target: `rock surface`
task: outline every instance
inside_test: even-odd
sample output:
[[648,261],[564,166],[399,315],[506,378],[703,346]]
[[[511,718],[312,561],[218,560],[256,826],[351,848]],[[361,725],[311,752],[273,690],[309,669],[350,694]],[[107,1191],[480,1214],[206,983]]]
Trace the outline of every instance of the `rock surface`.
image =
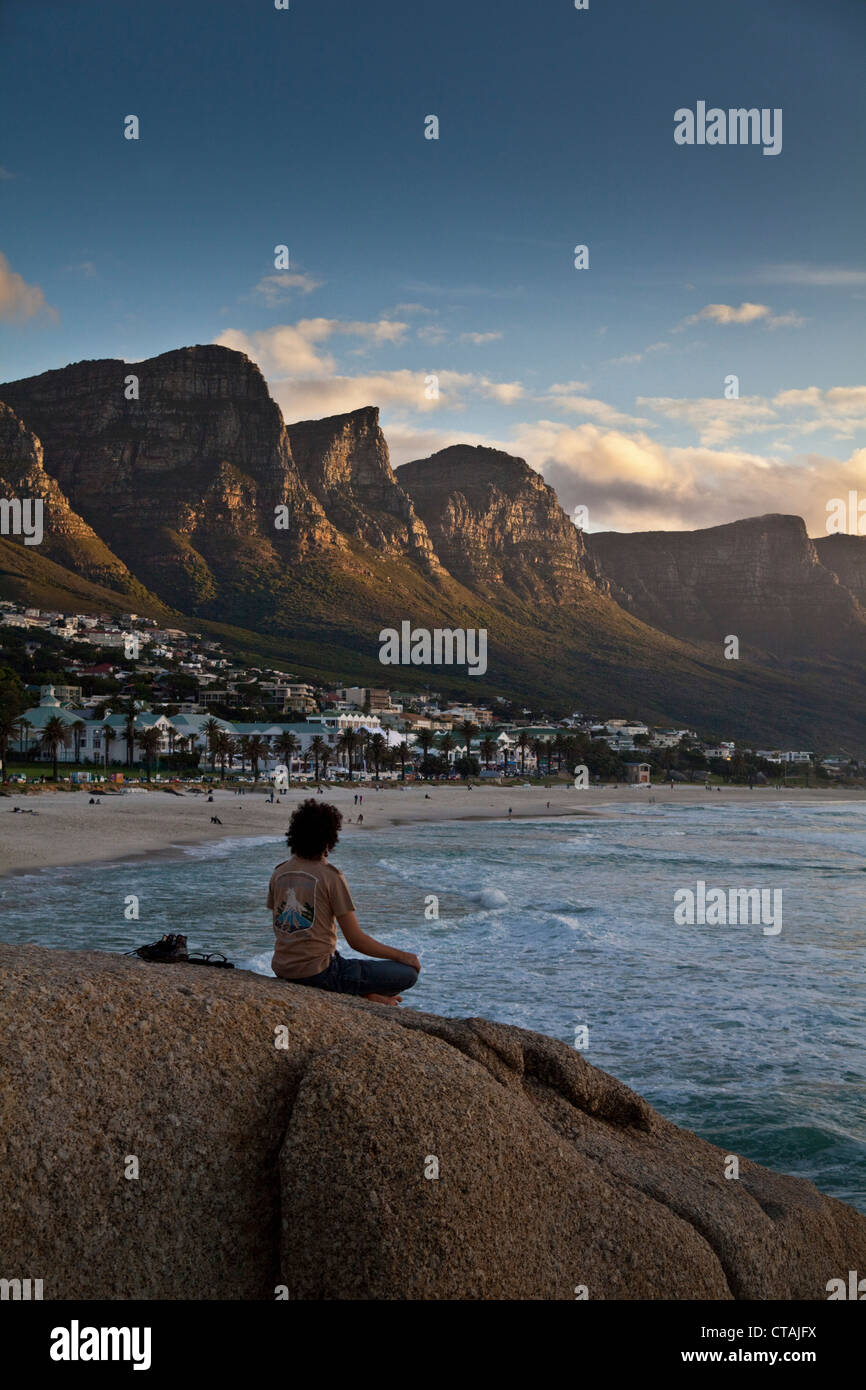
[[[240,353],[218,346],[198,345],[132,364],[113,359],[87,361],[3,385],[0,395],[42,439],[49,470],[83,518],[144,583],[177,608],[211,616],[208,605],[220,599],[222,589],[254,593],[313,550],[342,543],[294,467],[282,417],[257,366]],[[275,508],[287,506],[292,520],[289,529],[275,529]],[[137,377],[137,399],[127,399],[128,376]],[[242,597],[235,608],[242,615]]]
[[[580,1284],[596,1299],[826,1299],[826,1281],[866,1267],[866,1218],[808,1184],[741,1160],[739,1181],[724,1178],[725,1153],[661,1118],[638,1096],[557,1040],[480,1019],[454,1020],[327,995],[246,973],[149,964],[99,952],[76,953],[4,945],[0,947],[0,1018],[3,1030],[2,1134],[4,1166],[0,1246],[5,1277],[43,1278],[45,1298],[272,1299],[281,1284],[292,1299],[573,1299]],[[131,1155],[138,1159],[139,1177],[125,1177]]]
[[836,575],[840,583],[845,586],[866,610],[866,536],[842,533],[817,538],[813,543],[819,558],[824,566]]
[[824,562],[827,553],[809,539],[802,518],[786,515],[767,515],[691,532],[595,533],[587,536],[587,547],[620,604],[647,623],[690,640],[711,642],[719,649],[729,633],[739,636],[741,653],[768,652],[781,657],[813,657],[817,652],[860,661],[866,648],[866,610]]
[[385,553],[404,554],[416,560],[436,574],[442,570],[425,526],[416,513],[411,499],[398,482],[391,467],[387,443],[379,425],[379,408],[370,406],[342,415],[291,424],[286,428],[293,455],[304,482],[319,500],[327,516],[339,530]]
[[562,510],[555,493],[524,460],[495,449],[480,446],[454,445],[423,459],[404,464],[397,471],[398,479],[410,494],[429,531],[436,550],[447,569],[469,587],[496,588],[503,585],[519,596],[556,602],[586,596],[597,586],[587,563],[582,535]]
[[[199,344],[139,362],[86,361],[0,386],[0,397],[44,450],[43,472],[68,520],[87,530],[72,543],[57,527],[42,553],[0,537],[0,596],[72,612],[172,612],[167,625],[188,628],[209,623],[264,667],[287,663],[298,679],[379,686],[386,678],[380,659],[381,632],[409,621],[414,628],[484,629],[489,634],[484,693],[537,706],[541,690],[547,710],[640,717],[769,746],[866,748],[862,711],[866,609],[820,559],[798,518],[760,518],[702,532],[655,536],[589,536],[578,533],[550,488],[524,461],[496,450],[459,444],[393,471],[375,407],[286,426],[259,368],[243,352]],[[441,690],[446,700],[479,698],[478,683],[464,667],[405,666],[392,674],[395,688]],[[726,661],[721,638],[733,632],[742,640],[741,661]],[[130,376],[138,379],[137,399],[128,399]]]
[[[143,592],[126,566],[74,510],[55,479],[45,471],[42,442],[27,428],[10,407],[0,401],[0,497],[43,501],[43,537],[38,547],[39,555],[72,569],[97,583],[131,594]],[[23,545],[23,538],[15,538]]]

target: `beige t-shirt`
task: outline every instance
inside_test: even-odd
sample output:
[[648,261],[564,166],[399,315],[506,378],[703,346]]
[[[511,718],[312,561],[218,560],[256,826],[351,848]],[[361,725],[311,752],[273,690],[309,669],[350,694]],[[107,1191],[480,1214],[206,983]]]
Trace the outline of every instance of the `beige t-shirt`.
[[272,909],[276,944],[271,966],[276,976],[287,979],[298,979],[317,974],[326,969],[337,946],[336,917],[355,910],[343,872],[325,860],[308,860],[294,856],[276,867],[269,883],[267,906]]

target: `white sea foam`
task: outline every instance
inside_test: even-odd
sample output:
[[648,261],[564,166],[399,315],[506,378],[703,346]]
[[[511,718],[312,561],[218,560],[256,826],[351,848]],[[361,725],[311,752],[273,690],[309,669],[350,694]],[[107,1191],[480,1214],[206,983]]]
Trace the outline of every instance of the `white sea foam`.
[[273,972],[271,968],[271,961],[273,953],[273,949],[269,949],[245,960],[239,960],[235,962],[235,967],[274,978]]
[[479,891],[468,895],[470,900],[478,902],[482,907],[490,909],[507,906],[509,901],[507,894],[496,888],[485,887]]

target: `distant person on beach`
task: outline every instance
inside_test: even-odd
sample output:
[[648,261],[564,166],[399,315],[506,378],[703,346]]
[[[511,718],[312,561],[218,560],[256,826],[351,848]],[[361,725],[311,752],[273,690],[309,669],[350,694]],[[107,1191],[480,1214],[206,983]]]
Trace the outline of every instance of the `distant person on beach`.
[[[270,881],[266,905],[272,910],[275,945],[272,967],[277,977],[328,991],[358,995],[372,1002],[394,1005],[401,1003],[401,992],[416,985],[421,963],[416,955],[380,943],[361,929],[348,885],[341,871],[327,861],[338,840],[343,816],[334,805],[307,799],[293,811],[286,839],[293,856],[276,867]],[[344,959],[336,949],[338,924],[349,947],[375,959]]]

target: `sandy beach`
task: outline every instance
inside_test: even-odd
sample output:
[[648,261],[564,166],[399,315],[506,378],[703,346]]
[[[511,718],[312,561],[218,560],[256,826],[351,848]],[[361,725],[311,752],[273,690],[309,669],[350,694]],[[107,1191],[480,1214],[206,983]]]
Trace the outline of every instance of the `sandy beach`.
[[[177,796],[162,790],[130,790],[124,795],[103,795],[99,805],[90,805],[88,794],[47,791],[38,795],[13,795],[0,799],[0,874],[4,875],[77,864],[183,851],[184,847],[230,838],[274,835],[276,842],[284,834],[292,808],[312,792],[296,787],[271,805],[263,790],[240,796],[231,791],[215,790],[212,803],[205,795],[187,792]],[[513,818],[542,818],[550,816],[603,815],[623,806],[714,803],[812,800],[823,803],[866,799],[866,792],[859,789],[708,788],[678,784],[641,788],[605,786],[578,791],[569,785],[525,786],[466,785],[456,784],[391,786],[379,791],[369,788],[328,787],[324,793],[344,814],[343,836],[363,835],[387,825],[507,818],[511,807]],[[356,794],[364,796],[361,807],[353,803]],[[210,822],[215,814],[221,823]]]

